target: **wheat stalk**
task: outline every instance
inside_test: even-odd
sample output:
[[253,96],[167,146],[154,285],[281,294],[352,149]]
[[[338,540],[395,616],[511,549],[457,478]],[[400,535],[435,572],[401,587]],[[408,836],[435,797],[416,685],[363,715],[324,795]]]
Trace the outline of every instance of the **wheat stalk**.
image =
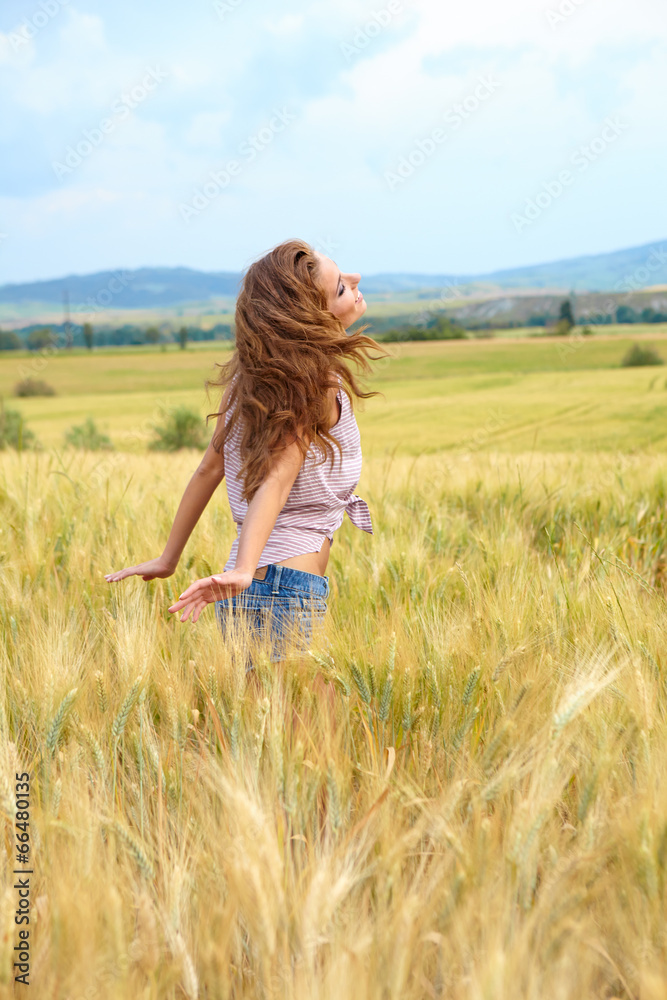
[[65,695],[61,702],[50,726],[46,738],[46,747],[50,755],[53,754],[55,750],[65,722],[70,712],[77,694],[78,689],[74,687]]
[[152,864],[143,848],[136,838],[117,820],[113,820],[110,825],[115,832],[124,842],[135,859],[142,874],[146,879],[153,879],[155,875],[154,869]]
[[113,722],[111,732],[112,737],[115,743],[119,741],[123,735],[130,715],[138,699],[141,688],[144,682],[144,677],[142,675],[136,679],[124,700]]

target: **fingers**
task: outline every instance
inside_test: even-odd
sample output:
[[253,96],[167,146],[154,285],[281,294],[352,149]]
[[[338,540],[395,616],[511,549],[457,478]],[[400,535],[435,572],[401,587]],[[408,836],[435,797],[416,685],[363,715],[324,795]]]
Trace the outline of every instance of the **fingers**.
[[[203,609],[207,606],[208,603],[205,599],[192,602],[182,602],[185,606],[182,614],[180,618],[181,623],[187,621],[192,613],[192,624],[196,623]],[[178,610],[175,605],[168,611],[174,611]]]
[[176,613],[186,607],[190,602],[186,600],[179,600],[169,607],[168,611],[172,613]]
[[185,621],[192,610],[198,608],[200,611],[210,603],[216,599],[214,598],[209,599],[202,596],[193,599],[192,597],[180,600],[168,608],[169,612],[173,613],[184,612],[180,620]]
[[193,588],[189,587],[180,597],[178,601],[177,601],[167,609],[172,613],[176,613],[194,604],[197,599],[198,594],[192,592]]
[[105,574],[105,579],[109,582],[116,582],[136,573],[137,567],[124,568],[125,569],[107,574]]
[[179,602],[184,600],[187,602],[199,596],[201,591],[208,587],[210,587],[212,578],[208,577],[194,582],[179,596]]

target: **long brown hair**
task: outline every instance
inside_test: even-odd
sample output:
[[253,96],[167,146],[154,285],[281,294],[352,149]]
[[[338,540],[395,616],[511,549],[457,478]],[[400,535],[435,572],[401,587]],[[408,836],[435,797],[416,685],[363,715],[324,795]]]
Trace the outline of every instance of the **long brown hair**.
[[274,453],[296,439],[303,457],[308,452],[307,436],[325,461],[328,454],[334,463],[333,442],[341,453],[340,442],[326,430],[329,413],[328,389],[339,387],[339,377],[352,406],[353,395],[365,399],[381,393],[362,390],[347,362],[352,358],[366,374],[372,371],[368,351],[375,349],[380,352],[373,360],[393,355],[365,333],[368,323],[349,336],[343,324],[328,308],[326,291],[320,284],[319,261],[309,243],[293,238],[280,244],[247,268],[235,307],[235,350],[227,363],[215,363],[220,370],[216,378],[207,380],[206,387],[224,388],[233,381],[226,406],[206,419],[234,410],[231,417],[212,443],[219,452],[239,420],[242,426],[240,476],[244,484],[243,496],[249,503],[269,472]]

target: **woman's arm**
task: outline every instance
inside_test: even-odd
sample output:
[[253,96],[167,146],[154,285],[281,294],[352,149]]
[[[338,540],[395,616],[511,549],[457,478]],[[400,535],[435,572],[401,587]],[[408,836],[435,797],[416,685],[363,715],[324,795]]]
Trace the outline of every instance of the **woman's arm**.
[[[224,415],[218,418],[215,432],[199,465],[186,488],[176,513],[170,534],[162,554],[158,558],[105,575],[105,579],[111,583],[133,575],[140,575],[145,580],[168,577],[174,573],[183,550],[195,526],[213,494],[225,475],[223,451],[217,452],[213,446],[213,440],[222,430]],[[222,397],[224,406],[228,393],[227,389]]]
[[298,445],[296,441],[280,451],[267,477],[252,498],[244,519],[240,534],[235,568],[197,581],[188,587],[169,611],[174,613],[183,611],[180,621],[186,621],[192,612],[192,623],[196,622],[202,610],[208,603],[234,596],[250,586],[261,554],[267,542],[278,516],[284,505],[304,460]]
[[257,567],[259,558],[275,525],[278,515],[283,508],[303,463],[303,457],[296,443],[292,443],[282,451],[265,480],[254,495],[244,518],[239,538],[235,569],[242,572],[249,571],[253,576]]
[[[186,544],[192,532],[213,494],[224,478],[224,454],[216,452],[211,441],[198,467],[187,486],[176,513],[171,531],[161,558],[174,572]],[[215,428],[217,433],[220,428]]]

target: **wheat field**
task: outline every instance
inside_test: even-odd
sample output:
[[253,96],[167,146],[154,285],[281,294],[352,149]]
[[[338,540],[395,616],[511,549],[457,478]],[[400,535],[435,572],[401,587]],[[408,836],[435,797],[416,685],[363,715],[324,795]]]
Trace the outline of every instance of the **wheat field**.
[[257,685],[248,683],[219,635],[211,606],[195,626],[175,620],[166,609],[187,582],[223,565],[232,537],[223,485],[199,523],[173,579],[106,584],[103,573],[161,552],[181,490],[199,458],[195,453],[112,457],[48,452],[0,455],[2,595],[1,799],[4,824],[0,998],[13,997],[16,891],[12,850],[15,772],[29,771],[31,860],[30,984],[39,1000],[206,998],[557,1000],[612,997],[660,1000],[667,994],[667,806],[665,461],[648,455],[466,452],[366,460],[359,491],[370,504],[377,532],[372,538],[346,522],[336,535],[328,570],[331,594],[325,634],[306,656],[295,654],[279,667],[260,660]]

